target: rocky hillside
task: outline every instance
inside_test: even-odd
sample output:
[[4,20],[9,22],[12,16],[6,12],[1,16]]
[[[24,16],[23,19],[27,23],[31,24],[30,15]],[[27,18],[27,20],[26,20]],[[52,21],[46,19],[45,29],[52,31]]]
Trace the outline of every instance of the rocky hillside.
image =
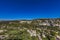
[[60,40],[60,19],[58,18],[54,18],[56,19],[40,19],[26,20],[16,20],[4,21],[0,21],[0,40]]

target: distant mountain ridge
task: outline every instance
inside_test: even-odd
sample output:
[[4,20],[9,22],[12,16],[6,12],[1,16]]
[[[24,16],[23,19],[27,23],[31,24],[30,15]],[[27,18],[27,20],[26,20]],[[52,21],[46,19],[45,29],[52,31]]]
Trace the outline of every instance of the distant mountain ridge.
[[[23,21],[28,20],[41,20],[44,19],[45,20],[52,19],[50,20],[55,19],[60,19],[60,18],[37,18],[33,19],[17,19],[17,21],[22,20],[20,21],[25,20]],[[0,19],[0,21],[15,21],[15,19]]]
[[7,23],[9,23],[7,24],[12,23],[28,23],[29,24],[33,22],[40,24],[38,25],[42,25],[53,26],[60,26],[60,18],[39,18],[41,19],[37,19],[27,20],[28,19],[24,20],[26,19],[22,20],[1,20],[0,23],[4,23],[2,24]]

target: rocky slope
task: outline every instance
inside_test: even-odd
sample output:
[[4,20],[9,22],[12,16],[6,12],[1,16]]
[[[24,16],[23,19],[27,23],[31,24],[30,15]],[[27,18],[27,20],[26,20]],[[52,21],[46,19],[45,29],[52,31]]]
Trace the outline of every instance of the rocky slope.
[[54,18],[56,19],[40,19],[26,20],[16,20],[4,21],[0,21],[0,39],[6,40],[10,39],[8,40],[13,39],[11,40],[15,39],[18,40],[16,39],[23,40],[58,40],[59,39],[60,40],[60,19],[58,18]]

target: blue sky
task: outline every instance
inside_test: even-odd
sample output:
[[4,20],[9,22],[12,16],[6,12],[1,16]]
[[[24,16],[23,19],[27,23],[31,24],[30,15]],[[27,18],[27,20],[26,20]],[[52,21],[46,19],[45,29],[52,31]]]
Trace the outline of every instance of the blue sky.
[[0,0],[0,19],[27,19],[40,18],[60,18],[60,0]]

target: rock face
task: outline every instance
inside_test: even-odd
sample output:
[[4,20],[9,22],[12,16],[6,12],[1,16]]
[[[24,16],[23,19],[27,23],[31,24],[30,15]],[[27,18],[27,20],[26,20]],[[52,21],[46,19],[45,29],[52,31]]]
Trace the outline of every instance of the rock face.
[[27,30],[27,32],[29,32],[31,36],[36,36],[36,30]]
[[0,34],[2,32],[4,32],[4,30],[0,30]]
[[60,36],[57,35],[56,40],[60,40]]
[[0,35],[0,39],[2,39],[2,40],[8,37],[8,35]]

